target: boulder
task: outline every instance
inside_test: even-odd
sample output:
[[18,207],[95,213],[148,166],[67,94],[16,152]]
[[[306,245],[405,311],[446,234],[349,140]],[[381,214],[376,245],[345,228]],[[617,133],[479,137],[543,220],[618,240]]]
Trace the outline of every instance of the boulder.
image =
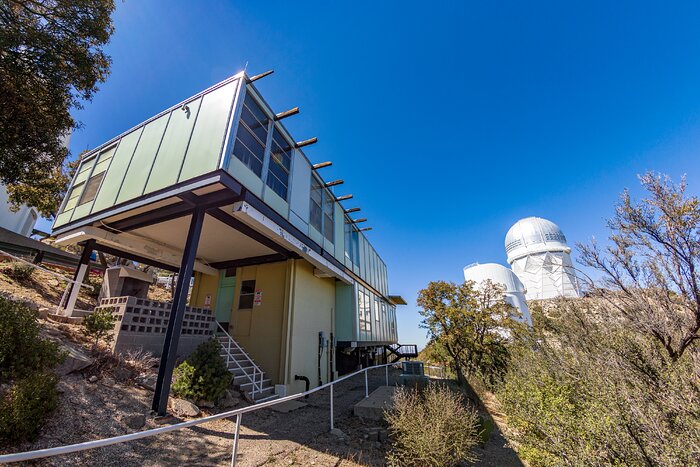
[[136,377],[135,381],[137,385],[143,388],[151,391],[155,391],[155,388],[157,380],[157,376],[153,374],[147,375],[148,374],[143,374]]
[[171,401],[171,409],[174,414],[180,417],[195,417],[199,415],[200,411],[198,407],[194,404],[186,400],[173,398]]
[[56,368],[56,372],[61,376],[64,376],[70,373],[81,371],[93,363],[93,359],[83,350],[73,346],[64,345],[61,346],[66,355],[65,360]]
[[347,437],[347,436],[343,431],[338,428],[335,428],[331,430],[330,433],[338,438],[343,439]]
[[197,405],[201,408],[214,408],[215,404],[213,402],[204,400],[199,400],[198,402],[197,400]]
[[220,399],[218,403],[219,407],[226,409],[227,408],[231,408],[237,406],[240,402],[240,397],[238,393],[232,390],[226,390],[223,395]]
[[146,421],[146,416],[142,414],[131,414],[123,417],[122,420],[125,425],[130,428],[136,430],[141,429],[145,425]]

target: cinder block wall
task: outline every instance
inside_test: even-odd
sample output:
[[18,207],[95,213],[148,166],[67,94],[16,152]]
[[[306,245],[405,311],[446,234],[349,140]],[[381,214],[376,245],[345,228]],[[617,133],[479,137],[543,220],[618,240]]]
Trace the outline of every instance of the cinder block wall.
[[[114,329],[114,337],[112,348],[114,353],[123,353],[129,350],[142,349],[160,357],[170,316],[172,303],[124,296],[102,299],[96,310],[110,308],[117,318]],[[217,326],[212,309],[191,307],[187,306],[185,310],[185,314],[177,353],[178,357],[186,357],[201,343],[215,336]]]

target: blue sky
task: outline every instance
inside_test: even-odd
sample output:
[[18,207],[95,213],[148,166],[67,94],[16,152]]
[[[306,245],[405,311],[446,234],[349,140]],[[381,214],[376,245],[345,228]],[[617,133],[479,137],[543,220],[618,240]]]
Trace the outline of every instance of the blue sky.
[[247,67],[250,75],[274,68],[275,74],[256,83],[276,112],[300,105],[301,114],[284,122],[298,140],[317,135],[320,143],[305,151],[313,162],[333,160],[334,166],[322,172],[327,179],[344,178],[344,192],[352,192],[373,229],[368,236],[388,265],[390,288],[410,302],[398,312],[401,343],[424,343],[415,301],[417,292],[431,280],[462,280],[462,267],[473,262],[505,262],[503,238],[510,225],[523,216],[543,216],[559,224],[571,243],[606,237],[605,223],[620,192],[626,187],[639,194],[637,174],[652,169],[675,177],[688,174],[690,192],[698,193],[700,176],[700,2],[655,2],[390,2],[253,2],[117,1],[114,36],[107,50],[113,60],[112,73],[91,102],[74,114],[85,126],[72,135],[72,154],[97,145],[171,105]]

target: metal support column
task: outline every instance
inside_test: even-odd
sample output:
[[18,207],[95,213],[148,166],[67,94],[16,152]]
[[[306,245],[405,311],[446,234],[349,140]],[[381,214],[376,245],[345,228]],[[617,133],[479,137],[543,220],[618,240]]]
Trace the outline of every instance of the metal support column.
[[78,264],[74,276],[74,282],[70,284],[70,289],[67,295],[68,296],[67,301],[63,309],[63,314],[71,317],[77,300],[80,288],[89,270],[90,257],[96,243],[95,239],[90,239],[85,244]]
[[161,357],[152,408],[160,415],[166,414],[171,381],[176,359],[178,344],[181,332],[190,282],[193,272],[194,263],[204,218],[204,209],[196,208],[192,215],[186,242],[180,267],[166,334]]

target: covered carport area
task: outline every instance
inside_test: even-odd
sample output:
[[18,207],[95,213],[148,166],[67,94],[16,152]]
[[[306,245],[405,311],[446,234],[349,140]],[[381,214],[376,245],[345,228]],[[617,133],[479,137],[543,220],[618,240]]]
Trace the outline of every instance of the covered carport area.
[[[336,260],[280,215],[247,190],[224,170],[213,172],[106,209],[72,224],[65,225],[55,231],[58,244],[78,244],[84,247],[74,278],[78,284],[83,280],[91,252],[100,251],[178,273],[165,340],[152,408],[162,415],[166,412],[169,391],[191,278],[195,271],[210,275],[218,275],[220,270],[240,266],[275,262],[302,257],[324,272],[350,282]],[[70,314],[77,295],[78,286],[72,286],[63,312]]]

